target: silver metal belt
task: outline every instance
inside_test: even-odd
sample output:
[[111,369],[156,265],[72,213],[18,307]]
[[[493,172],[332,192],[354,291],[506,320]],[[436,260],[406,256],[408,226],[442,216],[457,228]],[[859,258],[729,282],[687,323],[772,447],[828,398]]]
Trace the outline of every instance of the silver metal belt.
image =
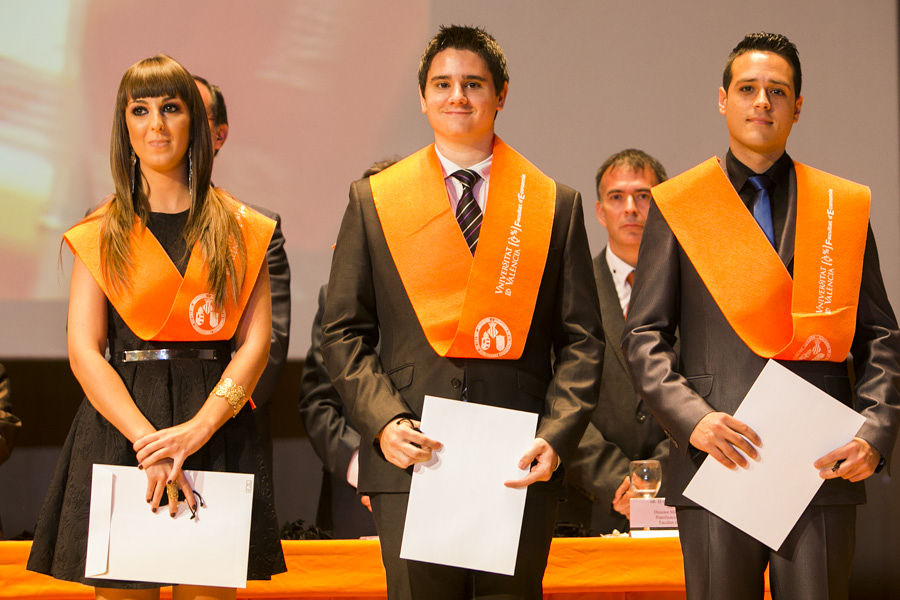
[[122,351],[123,362],[130,362],[185,359],[206,360],[217,360],[217,351],[213,348],[202,349],[194,348],[162,348],[158,349],[138,350]]

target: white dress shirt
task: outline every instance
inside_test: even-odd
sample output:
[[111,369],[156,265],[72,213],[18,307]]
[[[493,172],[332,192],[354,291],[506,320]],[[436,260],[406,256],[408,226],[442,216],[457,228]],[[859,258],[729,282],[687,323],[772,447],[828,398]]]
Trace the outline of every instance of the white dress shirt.
[[635,270],[634,268],[619,257],[607,246],[606,251],[606,261],[612,276],[621,307],[624,313],[629,304],[631,296],[632,287],[626,280],[627,276]]
[[[454,163],[442,155],[435,145],[436,152],[442,167],[445,182],[450,200],[452,211],[455,215],[456,208],[463,191],[463,184],[451,175],[455,172],[464,168]],[[484,211],[488,192],[492,154],[482,161],[468,168],[480,175],[480,179],[474,184],[473,189],[476,202],[481,210]]]

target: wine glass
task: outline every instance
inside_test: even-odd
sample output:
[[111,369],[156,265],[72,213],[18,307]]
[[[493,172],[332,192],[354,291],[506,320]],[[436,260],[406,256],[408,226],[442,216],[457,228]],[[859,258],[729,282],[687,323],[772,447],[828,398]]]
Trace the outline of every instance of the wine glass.
[[638,460],[630,462],[630,486],[633,493],[643,498],[647,499],[655,497],[659,490],[661,482],[661,466],[659,460]]

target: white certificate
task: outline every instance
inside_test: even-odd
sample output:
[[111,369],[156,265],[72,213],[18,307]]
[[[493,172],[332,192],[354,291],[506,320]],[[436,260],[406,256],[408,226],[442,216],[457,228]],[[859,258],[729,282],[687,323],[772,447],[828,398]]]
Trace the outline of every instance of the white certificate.
[[819,458],[850,441],[864,423],[864,417],[774,361],[770,359],[733,416],[752,428],[762,438],[758,462],[748,458],[750,468],[730,470],[711,457],[707,457],[685,490],[685,496],[775,550],[779,548],[823,482],[813,464]]
[[514,489],[503,486],[505,481],[523,478],[530,471],[517,468],[518,462],[533,444],[537,423],[537,414],[441,398],[425,396],[420,430],[426,435],[442,443],[443,447],[429,462],[416,465],[413,473],[400,557],[404,558],[509,575],[514,573],[527,489]]
[[197,471],[184,471],[195,490],[201,494],[206,506],[199,508],[194,520],[185,502],[180,502],[175,519],[171,517],[167,506],[160,507],[154,515],[145,499],[148,477],[136,467],[94,464],[93,469],[85,577],[94,578],[245,588],[248,559],[250,523],[254,476],[249,474]]

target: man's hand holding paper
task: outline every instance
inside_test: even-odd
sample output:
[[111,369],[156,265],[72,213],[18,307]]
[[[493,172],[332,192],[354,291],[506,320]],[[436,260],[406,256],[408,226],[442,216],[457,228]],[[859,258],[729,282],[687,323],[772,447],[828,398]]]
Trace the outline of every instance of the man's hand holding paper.
[[754,446],[758,447],[762,445],[760,437],[746,424],[726,413],[718,412],[711,412],[701,419],[690,436],[690,443],[695,447],[707,453],[724,466],[730,469],[734,469],[738,467],[747,468],[749,464],[744,455],[754,459],[758,459],[758,452]]
[[[755,447],[762,446],[759,436],[746,424],[725,413],[713,412],[708,414],[698,423],[690,438],[691,444],[712,456],[720,463],[730,469],[738,467],[746,468],[750,465],[745,456],[758,460],[758,453]],[[861,438],[854,437],[850,442],[828,453],[816,461],[814,465],[823,479],[843,478],[854,482],[861,481],[872,475],[880,462],[881,456],[870,444]]]
[[387,461],[403,470],[417,463],[427,462],[431,460],[433,451],[440,450],[442,446],[441,442],[429,438],[419,430],[420,422],[405,418],[395,418],[383,428],[378,438],[381,450]]
[[819,475],[824,479],[843,478],[855,482],[866,479],[874,473],[881,459],[880,453],[862,438],[854,437],[850,442],[830,452],[819,459],[814,463],[814,467],[820,470]]

